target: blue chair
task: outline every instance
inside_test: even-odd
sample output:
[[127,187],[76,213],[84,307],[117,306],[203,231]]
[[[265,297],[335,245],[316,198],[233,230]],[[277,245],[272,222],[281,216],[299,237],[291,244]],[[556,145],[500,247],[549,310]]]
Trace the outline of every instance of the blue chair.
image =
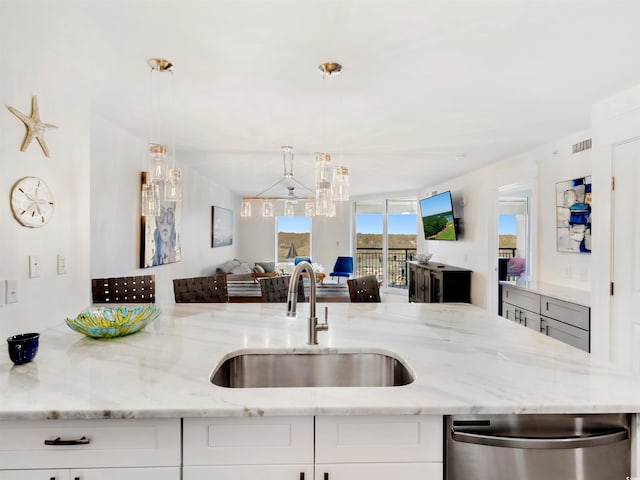
[[294,258],[294,265],[298,265],[301,261],[305,261],[309,263],[312,263],[312,261],[310,257],[300,256]]
[[336,262],[332,272],[330,274],[331,277],[338,277],[338,284],[340,280],[340,277],[344,277],[349,278],[354,271],[353,257],[347,256],[339,256]]

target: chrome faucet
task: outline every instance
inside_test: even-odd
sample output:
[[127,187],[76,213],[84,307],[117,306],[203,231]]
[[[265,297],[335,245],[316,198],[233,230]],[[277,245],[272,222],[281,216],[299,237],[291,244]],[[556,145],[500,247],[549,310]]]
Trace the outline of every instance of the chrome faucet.
[[303,271],[306,272],[309,278],[310,290],[309,302],[310,308],[308,323],[308,338],[307,345],[318,345],[317,331],[328,331],[328,324],[327,313],[325,310],[325,322],[321,324],[318,323],[316,315],[316,284],[315,273],[311,264],[305,261],[301,261],[294,269],[289,284],[287,299],[287,317],[296,317],[298,289],[300,278]]

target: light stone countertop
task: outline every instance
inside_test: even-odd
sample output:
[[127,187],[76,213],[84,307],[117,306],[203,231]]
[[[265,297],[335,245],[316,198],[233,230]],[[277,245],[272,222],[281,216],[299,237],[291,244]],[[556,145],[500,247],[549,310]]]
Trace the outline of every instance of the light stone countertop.
[[[636,412],[640,411],[640,378],[593,359],[589,354],[473,306],[461,304],[329,304],[329,332],[319,332],[319,347],[306,347],[308,304],[298,304],[298,319],[284,316],[284,304],[246,304],[161,305],[162,314],[154,323],[135,335],[109,340],[94,340],[72,331],[64,324],[41,332],[40,349],[34,362],[14,367],[5,353],[0,359],[0,419],[164,417],[403,414]],[[210,373],[223,356],[236,349],[261,348],[339,348],[393,351],[411,367],[417,376],[414,383],[401,387],[228,389],[210,384]]]
[[499,281],[500,284],[518,288],[542,295],[589,307],[591,303],[591,293],[586,290],[572,288],[561,285],[523,280],[519,280],[515,282],[511,281]]

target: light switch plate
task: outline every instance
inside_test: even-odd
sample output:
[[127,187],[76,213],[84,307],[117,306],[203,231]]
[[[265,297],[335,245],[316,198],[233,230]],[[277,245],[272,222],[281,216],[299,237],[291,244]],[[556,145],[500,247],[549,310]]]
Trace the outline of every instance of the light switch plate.
[[67,268],[66,259],[65,255],[59,254],[57,256],[57,274],[59,275],[66,274],[67,272]]
[[18,303],[18,280],[6,280],[6,304]]
[[33,278],[40,277],[40,261],[38,256],[32,255],[30,256],[29,257],[29,278]]

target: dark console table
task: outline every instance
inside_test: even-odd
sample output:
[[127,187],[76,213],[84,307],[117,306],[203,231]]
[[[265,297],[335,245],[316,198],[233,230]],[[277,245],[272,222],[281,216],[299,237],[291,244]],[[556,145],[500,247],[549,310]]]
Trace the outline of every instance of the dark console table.
[[413,261],[407,261],[408,271],[409,302],[426,303],[460,302],[471,303],[471,270],[464,269],[457,267],[434,262],[423,264]]

